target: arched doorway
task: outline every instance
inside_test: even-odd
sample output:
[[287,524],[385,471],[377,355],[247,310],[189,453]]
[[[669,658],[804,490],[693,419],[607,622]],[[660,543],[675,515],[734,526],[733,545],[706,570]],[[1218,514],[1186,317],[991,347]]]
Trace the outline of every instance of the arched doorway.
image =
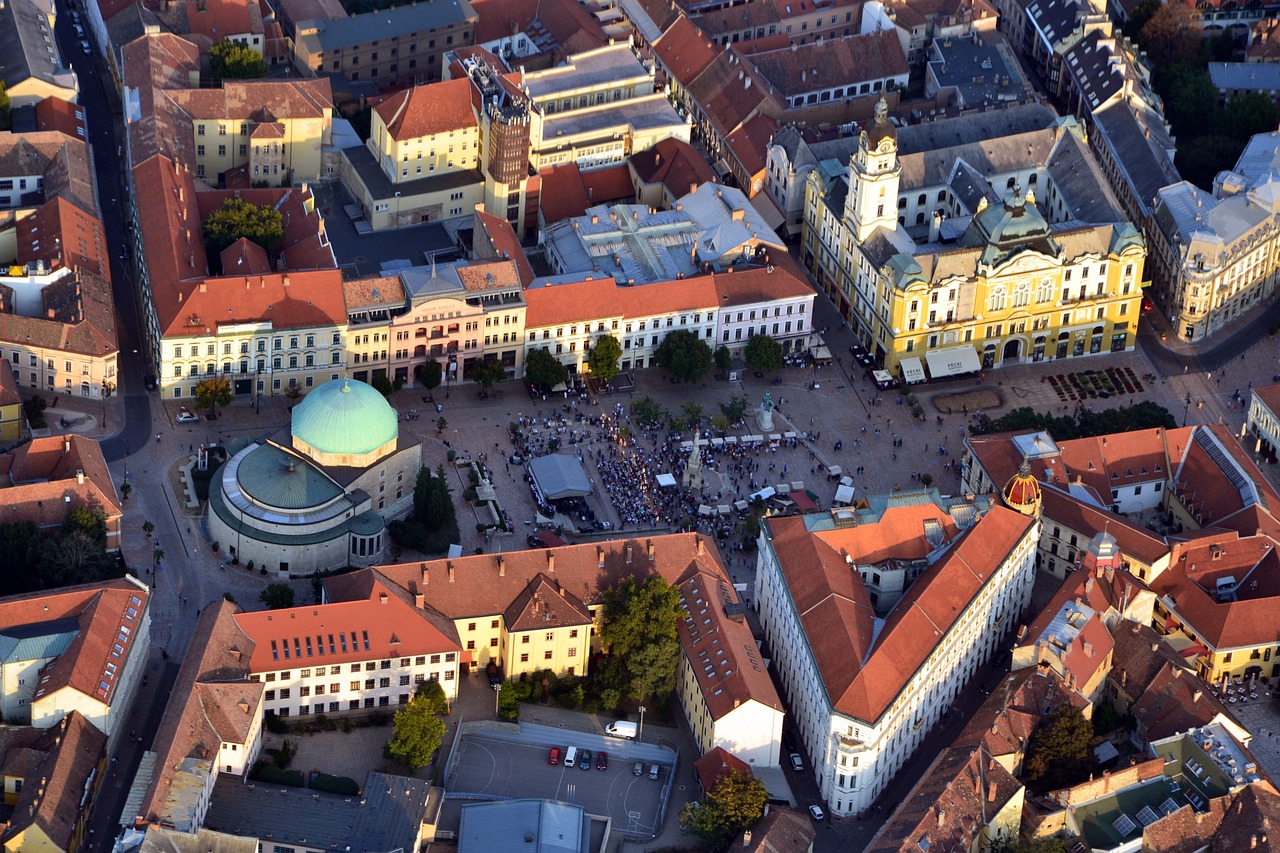
[[1020,357],[1022,342],[1020,339],[1015,338],[1007,341],[1004,346],[1002,357],[1002,363],[1015,363],[1019,361]]

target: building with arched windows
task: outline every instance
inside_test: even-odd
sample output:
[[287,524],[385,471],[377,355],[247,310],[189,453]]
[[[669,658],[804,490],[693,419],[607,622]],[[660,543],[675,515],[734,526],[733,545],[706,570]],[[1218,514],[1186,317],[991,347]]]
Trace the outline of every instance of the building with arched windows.
[[344,379],[327,382],[310,392],[293,411],[290,426],[274,436],[255,441],[240,439],[230,445],[230,457],[215,475],[210,486],[207,519],[212,538],[230,555],[286,577],[351,566],[367,566],[381,562],[386,542],[386,520],[405,514],[412,504],[414,482],[421,464],[421,444],[399,434],[397,412],[369,385]]
[[[898,133],[882,101],[848,161],[824,160],[808,175],[804,208],[802,259],[866,346],[890,372],[900,370],[908,381],[938,378],[1014,364],[1132,350],[1135,344],[1146,249],[1144,238],[1125,217],[1073,119],[1057,119],[1047,128],[1000,137],[899,153]],[[911,146],[924,143],[913,133]]]

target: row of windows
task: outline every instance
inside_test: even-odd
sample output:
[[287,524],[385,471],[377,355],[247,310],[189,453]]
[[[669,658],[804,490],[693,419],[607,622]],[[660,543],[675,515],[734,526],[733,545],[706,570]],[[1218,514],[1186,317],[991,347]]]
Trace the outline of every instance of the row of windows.
[[[424,666],[429,662],[433,665],[438,665],[442,662],[451,663],[456,662],[456,652],[417,656],[413,658],[405,657],[399,658],[399,667]],[[342,674],[342,664],[299,669],[298,677],[304,679],[313,677],[320,678]],[[392,658],[379,661],[370,661],[350,664],[348,672],[353,673],[367,672],[392,669]],[[293,670],[250,675],[251,679],[257,681],[273,682],[277,680],[288,681],[292,679]],[[334,635],[329,635],[330,655],[335,653]],[[285,653],[285,659],[289,659],[289,644],[287,640],[281,645]],[[347,647],[345,634],[338,633],[344,653]],[[277,648],[277,641],[272,641],[273,659],[279,659]],[[317,635],[317,645],[322,655],[324,644],[320,635]],[[311,640],[307,637],[307,655],[311,654]],[[356,649],[357,641],[352,631],[352,648]],[[296,647],[300,642],[298,638],[293,638]],[[365,639],[367,644],[367,632],[361,632]]]
[[[315,348],[317,338],[316,334],[307,334],[303,336],[297,335],[288,336],[288,349],[295,350],[301,348]],[[285,337],[272,338],[271,347],[273,351],[281,351],[284,347]],[[267,350],[267,340],[259,337],[256,341],[256,352],[264,354]],[[234,343],[230,341],[223,341],[221,349],[222,355],[232,355]],[[185,344],[175,344],[173,351],[173,358],[184,358]],[[212,356],[217,353],[217,343],[209,342],[204,345],[205,355]],[[240,341],[238,350],[242,356],[250,353],[250,341]],[[340,332],[332,332],[331,345],[338,346],[342,344]],[[190,356],[199,356],[201,344],[190,344],[189,349]]]

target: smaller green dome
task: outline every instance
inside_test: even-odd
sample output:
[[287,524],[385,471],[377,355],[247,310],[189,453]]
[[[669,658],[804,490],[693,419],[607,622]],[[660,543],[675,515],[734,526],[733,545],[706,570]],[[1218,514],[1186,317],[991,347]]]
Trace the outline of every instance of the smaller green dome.
[[398,438],[397,413],[376,389],[363,382],[342,379],[327,382],[312,390],[293,411],[291,428],[294,439],[323,454],[360,456],[371,453]]

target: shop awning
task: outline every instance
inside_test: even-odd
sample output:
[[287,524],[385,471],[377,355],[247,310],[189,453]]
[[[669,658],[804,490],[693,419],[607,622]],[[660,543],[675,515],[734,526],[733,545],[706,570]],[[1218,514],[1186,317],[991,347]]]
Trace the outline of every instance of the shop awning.
[[926,375],[922,364],[919,358],[911,357],[902,360],[900,363],[903,373],[904,380],[908,383],[916,383],[926,381]]
[[936,379],[968,373],[978,372],[982,367],[976,350],[970,346],[958,346],[949,348],[931,351],[926,353],[926,359],[931,377]]

